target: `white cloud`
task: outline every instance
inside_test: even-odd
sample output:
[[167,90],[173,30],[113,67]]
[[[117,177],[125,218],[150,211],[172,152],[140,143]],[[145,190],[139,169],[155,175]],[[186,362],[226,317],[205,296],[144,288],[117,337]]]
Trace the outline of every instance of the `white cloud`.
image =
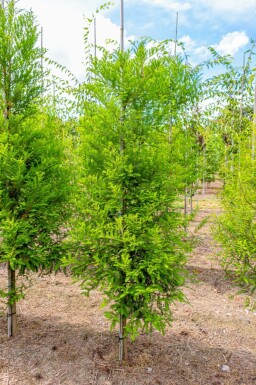
[[[228,33],[224,37],[216,44],[211,45],[219,54],[224,55],[230,55],[234,56],[240,49],[244,47],[249,43],[249,39],[245,32],[241,31],[235,31]],[[184,45],[185,51],[188,55],[192,57],[193,62],[199,62],[205,60],[211,56],[207,45],[200,45],[197,41],[192,39],[189,35],[185,35],[179,39]]]
[[256,4],[256,0],[204,0],[200,0],[199,3],[206,5],[210,8],[216,11],[225,13],[225,16],[228,17],[235,14],[240,15],[238,14],[245,13],[251,11],[255,13]]
[[[45,1],[39,0],[19,0],[18,6],[27,8],[31,7],[37,13],[41,12],[45,9],[54,9],[58,12],[55,16],[62,13],[67,7],[72,11],[78,11],[79,13],[84,12],[91,13],[95,11],[98,7],[105,3],[104,1],[100,0],[92,0],[94,1],[86,0],[43,0]],[[56,16],[56,21],[58,24],[58,19]]]
[[[102,0],[91,1],[71,0],[54,1],[52,0],[20,0],[18,4],[19,8],[23,8],[28,9],[32,8],[38,19],[39,24],[43,27],[43,37],[44,45],[48,50],[48,56],[61,64],[66,66],[70,71],[74,73],[76,77],[82,80],[85,76],[85,71],[82,63],[84,59],[84,48],[83,39],[85,22],[84,17],[90,17],[92,12],[102,3]],[[102,14],[97,14],[97,45],[105,45],[105,39],[112,39],[119,42],[120,38],[120,31],[119,26],[115,24],[108,18]],[[132,40],[133,36],[128,36],[125,33],[125,44],[128,40]],[[93,31],[91,31],[91,42],[93,42]]]
[[200,61],[208,59],[210,57],[210,53],[207,46],[203,45],[201,46],[196,47],[194,53],[196,56],[196,57],[200,59]]
[[[85,77],[85,71],[82,63],[84,58],[83,36],[85,23],[82,15],[90,17],[92,12],[104,2],[103,0],[20,0],[17,5],[22,8],[32,8],[35,13],[38,17],[38,23],[44,27],[44,46],[49,49],[48,56],[66,66],[81,80]],[[139,3],[138,0],[125,0],[125,5],[133,5],[135,8],[143,6],[146,10],[147,5],[158,7],[165,11],[169,11],[175,16],[175,11],[180,11],[179,22],[179,37],[181,28],[182,30],[187,21],[182,19],[188,15],[186,11],[191,10],[190,14],[191,22],[195,22],[195,11],[198,18],[202,21],[210,20],[223,17],[228,18],[233,17],[230,15],[237,15],[247,17],[245,12],[252,16],[256,11],[256,0],[143,0]],[[235,31],[227,34],[218,42],[217,37],[213,46],[220,54],[229,54],[233,55],[246,45],[249,40],[245,32],[239,31]],[[120,38],[120,30],[118,25],[114,23],[107,17],[107,13],[104,12],[97,15],[97,41],[98,45],[105,45],[105,39],[112,39],[119,42]],[[189,61],[200,62],[210,56],[206,45],[198,40],[193,40],[188,34],[178,39],[184,43],[186,53],[190,56]],[[127,47],[128,40],[133,40],[134,36],[125,33],[125,43]],[[128,25],[129,17],[125,15],[125,19],[126,25]],[[170,45],[170,51],[174,52],[174,44]],[[120,1],[118,0],[115,7],[119,8]],[[207,36],[202,36],[207,45]],[[93,30],[91,30],[91,41],[93,41]],[[150,18],[148,22],[152,22],[155,20]],[[170,36],[170,31],[168,30],[166,35]],[[198,32],[198,27],[194,29]],[[178,52],[183,52],[178,48]]]
[[169,10],[176,11],[186,11],[191,9],[192,7],[190,3],[189,2],[185,2],[185,3],[175,1],[167,0],[142,0],[145,2],[149,4],[161,7]]
[[219,43],[213,46],[220,54],[225,55],[229,54],[233,56],[235,54],[239,51],[239,49],[244,47],[245,46],[249,43],[249,39],[245,32],[234,31],[227,34],[223,37]]
[[[110,19],[105,17],[101,15],[97,15],[96,20],[96,42],[98,46],[105,46],[106,44],[106,40],[112,40],[117,42],[118,44],[120,41],[120,26],[117,25],[113,23]],[[135,39],[134,35],[130,35],[128,36],[125,32],[124,41],[125,47],[127,47],[129,43],[129,40],[133,40]],[[93,43],[94,31],[92,30],[91,29],[90,42]],[[108,44],[109,49],[114,46],[110,44]]]
[[193,57],[192,60],[192,64],[195,64],[203,60],[207,59],[210,55],[207,46],[203,45],[200,46],[196,40],[193,40],[189,35],[185,35],[178,40],[183,43],[185,49],[185,53],[188,55]]
[[182,37],[178,40],[183,43],[186,49],[186,50],[190,51],[195,49],[196,45],[196,42],[188,35],[186,35]]

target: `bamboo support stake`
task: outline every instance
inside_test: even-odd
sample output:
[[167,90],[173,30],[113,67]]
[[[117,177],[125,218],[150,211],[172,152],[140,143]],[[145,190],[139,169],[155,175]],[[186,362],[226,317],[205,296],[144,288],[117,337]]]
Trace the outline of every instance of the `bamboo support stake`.
[[9,299],[7,312],[8,326],[8,337],[15,337],[17,334],[17,321],[16,306],[16,302],[11,303],[13,293],[15,293],[16,285],[16,279],[15,270],[12,270],[9,263],[8,264],[8,289]]
[[185,188],[184,203],[184,214],[186,218],[187,210],[187,187]]
[[244,94],[245,77],[245,57],[246,53],[244,51],[243,58],[243,74],[242,79],[241,92],[240,109],[240,132],[242,128],[242,120],[243,110]]
[[[176,17],[176,21],[175,38],[174,55],[174,57],[176,57],[177,45],[178,28],[178,13],[177,11]],[[170,121],[169,136],[168,140],[170,144],[172,139],[173,123],[173,119],[172,114],[171,112]]]
[[234,169],[234,151],[233,153],[234,149],[234,144],[235,146],[233,135],[232,136],[231,144],[232,146],[231,157],[231,161],[230,170],[233,175]]
[[40,33],[41,37],[41,78],[42,94],[43,94],[44,83],[43,74],[43,65],[44,67],[43,58],[43,27],[41,27],[41,35]]
[[242,123],[243,112],[244,96],[245,77],[245,57],[246,53],[244,51],[243,58],[243,72],[241,90],[241,96],[240,107],[239,132],[240,135],[238,139],[238,166],[240,170],[241,156],[241,141]]
[[54,79],[53,84],[53,101],[55,105],[55,103],[56,99],[55,101],[56,97],[56,83]]
[[[124,360],[127,360],[127,354],[125,334],[126,320],[121,313],[119,316],[119,358],[120,366]],[[124,5],[123,0],[120,0],[120,50],[124,52]],[[125,147],[124,139],[123,137],[123,133],[121,133],[120,142],[120,153],[123,154]],[[123,198],[122,197],[121,204],[121,209],[120,216],[123,216],[125,207],[125,202]],[[121,124],[123,124],[124,114],[124,108],[122,105],[122,109]]]
[[255,80],[254,97],[254,104],[253,119],[252,136],[252,158],[254,161],[255,157],[255,137],[256,121],[256,77],[255,75]]
[[[8,337],[15,337],[17,333],[17,320],[16,307],[16,303],[15,298],[13,301],[13,295],[15,294],[16,288],[16,277],[15,270],[11,269],[10,263],[8,261],[7,266],[7,291],[8,295],[7,316],[7,329]],[[8,121],[10,117],[10,108],[8,108],[9,102],[8,97],[6,91],[5,93],[5,103],[6,107],[4,115],[5,120]],[[3,0],[1,4],[3,9],[4,9],[5,5],[5,1]],[[9,127],[8,129],[8,148],[9,146]],[[4,75],[6,76],[6,71],[4,71]]]
[[98,57],[97,56],[97,30],[96,17],[94,17],[94,58]]
[[120,0],[120,48],[122,52],[124,49],[124,5],[123,0]]
[[168,140],[169,144],[171,144],[172,138],[173,124],[172,114],[171,113],[170,121],[169,132],[169,136]]
[[120,7],[120,48],[122,52],[124,49],[124,5],[123,0],[121,0]]
[[175,37],[175,42],[174,53],[174,57],[176,57],[177,51],[177,46],[178,30],[178,13],[177,11],[176,18],[176,22]]

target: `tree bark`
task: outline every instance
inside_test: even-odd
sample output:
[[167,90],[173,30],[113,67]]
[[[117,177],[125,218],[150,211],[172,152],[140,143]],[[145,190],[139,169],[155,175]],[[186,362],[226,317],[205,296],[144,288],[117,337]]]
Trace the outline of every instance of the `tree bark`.
[[126,362],[128,358],[127,349],[127,343],[125,334],[126,322],[126,318],[125,318],[121,315],[120,314],[119,329],[119,358],[120,366],[125,360]]
[[8,295],[9,293],[8,302],[7,316],[8,320],[8,337],[15,337],[17,334],[17,322],[16,305],[16,301],[13,302],[12,297],[15,292],[16,288],[16,277],[15,270],[12,270],[9,263],[8,264]]

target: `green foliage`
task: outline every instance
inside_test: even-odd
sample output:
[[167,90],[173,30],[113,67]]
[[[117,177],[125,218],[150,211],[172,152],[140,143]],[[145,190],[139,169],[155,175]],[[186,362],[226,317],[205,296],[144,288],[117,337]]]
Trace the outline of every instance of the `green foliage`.
[[28,116],[32,114],[36,108],[38,98],[42,92],[42,79],[43,73],[41,65],[41,59],[45,51],[38,47],[38,40],[39,34],[34,15],[31,11],[27,12],[23,11],[17,9],[15,0],[8,0],[4,8],[0,7],[0,104],[0,108],[4,111],[5,117],[9,117],[10,113]]
[[241,284],[253,292],[256,290],[256,225],[255,221],[256,215],[256,203],[255,162],[251,158],[248,148],[244,148],[240,155],[239,166],[234,172],[226,175],[225,186],[222,195],[223,214],[219,217],[215,229],[215,234],[223,249],[222,258],[222,265],[231,275],[237,283]]
[[[222,265],[227,272],[239,284],[253,292],[256,288],[255,229],[255,162],[252,158],[251,145],[254,136],[252,132],[254,85],[254,75],[252,65],[252,58],[254,54],[255,44],[252,40],[250,49],[245,53],[243,66],[238,68],[232,66],[231,62],[225,64],[226,71],[214,77],[208,82],[215,97],[215,102],[212,109],[209,127],[212,138],[215,138],[212,149],[215,154],[219,171],[224,183],[224,187],[221,197],[223,212],[217,219],[214,231],[216,238],[222,246],[221,259]],[[206,145],[206,155],[209,150],[209,145]]]
[[[80,124],[80,163],[81,176],[77,198],[77,213],[74,219],[73,239],[77,245],[77,253],[63,262],[70,265],[73,274],[81,283],[84,293],[88,294],[94,288],[99,287],[105,295],[105,304],[109,305],[106,315],[114,327],[120,315],[127,319],[126,334],[134,338],[142,327],[147,332],[154,328],[164,333],[165,326],[173,321],[170,306],[173,301],[184,301],[184,296],[180,289],[185,279],[184,266],[189,245],[183,230],[183,219],[181,213],[176,209],[182,187],[179,174],[180,168],[175,159],[169,139],[170,119],[173,95],[170,85],[173,76],[172,68],[177,65],[172,57],[166,54],[166,47],[160,45],[149,49],[143,41],[126,52],[115,51],[111,53],[105,51],[102,59],[92,59],[90,71],[90,83],[85,84],[83,90],[87,97],[84,106],[84,115]],[[185,65],[179,61],[180,70],[185,74]],[[184,104],[191,96],[184,94]],[[179,112],[177,107],[176,116]]]
[[[60,132],[60,122],[43,112],[43,105],[38,103],[42,98],[43,73],[41,63],[41,59],[44,52],[38,46],[39,33],[32,13],[18,10],[15,1],[9,0],[4,9],[0,8],[0,160],[0,262],[7,262],[10,270],[18,270],[21,275],[28,271],[48,270],[59,267],[64,247],[63,240],[66,232],[63,226],[69,214],[70,210],[68,203],[71,185],[69,168],[67,167],[66,136],[64,132]],[[9,304],[20,298],[21,293],[17,289],[9,287],[8,294],[1,290],[0,295],[8,297]]]
[[218,134],[209,130],[205,136],[205,147],[202,154],[201,162],[201,166],[202,172],[204,176],[204,180],[207,182],[211,182],[215,180],[215,176],[219,173],[224,159],[224,147],[222,139]]
[[8,123],[0,133],[0,230],[2,241],[0,245],[0,262],[9,262],[12,269],[17,269],[22,273],[28,270],[36,271],[40,268],[49,269],[54,265],[59,266],[59,260],[63,251],[61,241],[65,236],[65,230],[60,227],[68,216],[69,210],[67,205],[70,188],[68,184],[70,178],[65,161],[64,143],[51,121],[46,117],[40,116],[31,118],[18,125],[12,126],[12,133],[8,132]]

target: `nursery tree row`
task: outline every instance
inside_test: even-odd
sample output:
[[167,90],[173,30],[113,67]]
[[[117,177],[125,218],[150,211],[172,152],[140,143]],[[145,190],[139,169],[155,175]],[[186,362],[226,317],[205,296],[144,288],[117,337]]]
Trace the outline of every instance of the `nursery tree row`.
[[[102,291],[103,302],[107,307],[105,314],[112,326],[119,325],[120,360],[126,358],[125,342],[127,337],[135,338],[142,330],[150,332],[154,329],[164,332],[166,326],[172,323],[171,306],[173,302],[186,300],[181,288],[186,279],[185,265],[192,245],[187,230],[188,215],[187,198],[194,195],[200,182],[213,180],[218,173],[225,183],[223,202],[227,211],[219,222],[219,238],[225,248],[224,266],[234,268],[237,279],[255,287],[254,216],[255,205],[253,112],[251,108],[253,96],[251,55],[242,70],[233,68],[229,58],[223,58],[211,49],[212,59],[193,68],[182,56],[170,53],[170,41],[158,42],[147,39],[133,43],[126,51],[97,47],[98,57],[91,55],[88,40],[89,27],[85,28],[86,81],[74,86],[63,80],[57,93],[52,96],[51,73],[45,67],[47,62],[46,51],[39,45],[40,33],[33,13],[19,10],[14,0],[9,0],[0,10],[0,262],[5,263],[8,271],[7,289],[0,287],[0,295],[8,301],[8,333],[10,337],[16,334],[16,303],[24,294],[24,288],[16,283],[16,275],[22,276],[31,271],[47,273],[68,267],[75,279],[79,281],[84,295],[96,288]],[[225,73],[203,81],[204,68],[215,64],[225,65]],[[56,66],[70,75],[61,65]]]

